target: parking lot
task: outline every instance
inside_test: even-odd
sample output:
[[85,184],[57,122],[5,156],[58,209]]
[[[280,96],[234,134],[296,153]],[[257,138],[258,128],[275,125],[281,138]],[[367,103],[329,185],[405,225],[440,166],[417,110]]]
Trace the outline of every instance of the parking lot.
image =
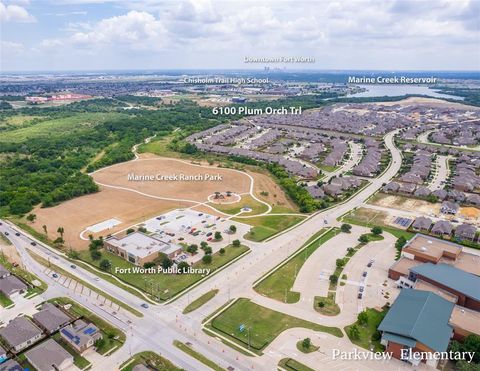
[[[164,239],[172,243],[187,245],[195,244],[199,246],[202,241],[207,242],[211,247],[213,252],[217,251],[221,248],[226,246],[236,239],[240,239],[243,235],[249,231],[250,226],[205,213],[189,209],[177,209],[150,219],[141,224],[149,232],[159,234]],[[203,254],[198,254],[191,256],[184,254],[176,259],[181,260],[187,259],[188,262],[194,262],[200,259]],[[215,232],[220,232],[223,238],[217,242],[214,237]],[[229,230],[231,225],[235,225],[236,229],[234,233]]]

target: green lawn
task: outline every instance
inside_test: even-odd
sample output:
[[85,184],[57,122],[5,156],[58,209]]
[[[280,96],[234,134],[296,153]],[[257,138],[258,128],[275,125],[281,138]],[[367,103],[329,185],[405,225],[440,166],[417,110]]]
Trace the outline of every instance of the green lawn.
[[324,315],[333,316],[340,314],[340,310],[339,306],[335,303],[335,293],[329,293],[327,297],[314,296],[314,309],[320,313]]
[[[325,332],[338,337],[344,336],[339,328],[324,326],[314,323],[263,307],[250,301],[249,299],[241,298],[221,313],[208,322],[206,327],[232,340],[236,343],[253,351],[259,354],[269,344],[281,333],[286,330],[291,328],[300,327],[310,329],[314,331]],[[244,328],[243,331],[239,328],[242,324]]]
[[255,215],[263,213],[268,211],[268,207],[264,204],[259,202],[254,199],[249,195],[242,195],[240,201],[236,203],[230,204],[224,204],[208,203],[212,206],[218,210],[223,212],[227,214],[233,215],[239,213],[243,207],[249,207],[253,211],[243,213],[242,215]]
[[277,364],[281,367],[289,371],[314,371],[314,370],[307,366],[291,358],[284,358]]
[[167,359],[161,356],[156,353],[149,351],[138,353],[125,362],[120,367],[120,371],[131,371],[137,365],[142,364],[150,367],[155,370],[162,371],[181,371],[182,369],[177,367],[171,362]]
[[342,222],[352,224],[358,225],[370,228],[377,226],[381,227],[383,231],[391,234],[398,238],[401,236],[405,237],[408,240],[414,236],[414,233],[408,232],[408,231],[393,227],[385,223],[385,221],[387,214],[383,212],[379,211],[372,210],[365,208],[359,208],[351,212],[340,218]]
[[125,334],[120,330],[94,314],[87,309],[71,299],[63,297],[51,299],[48,302],[56,303],[63,306],[70,303],[71,307],[67,310],[74,316],[82,316],[87,321],[91,322],[99,328],[103,335],[104,343],[97,349],[97,353],[104,354],[116,347],[118,348],[122,346],[126,338]]
[[[344,329],[348,336],[351,342],[361,347],[370,350],[372,346],[375,351],[383,351],[384,347],[380,344],[380,340],[372,340],[372,335],[376,332],[379,325],[385,316],[387,312],[385,309],[381,312],[371,308],[367,308],[366,310],[368,317],[368,323],[365,325],[360,325],[358,321],[351,325],[346,326]],[[359,330],[359,338],[352,338],[350,332],[350,328],[355,324]]]
[[279,301],[290,303],[298,302],[300,298],[300,293],[291,291],[296,277],[308,257],[316,251],[316,249],[331,238],[335,236],[338,230],[331,230],[312,242],[308,243],[297,252],[295,256],[286,263],[282,263],[281,267],[269,275],[257,284],[253,289],[260,294]]
[[204,294],[189,304],[183,311],[184,314],[191,312],[197,309],[213,298],[218,292],[220,290],[216,289],[214,289]]
[[[119,273],[115,275],[125,282],[134,286],[157,298],[162,301],[166,301],[187,288],[204,277],[200,274],[157,274]],[[225,253],[222,255],[218,253],[212,254],[213,260],[211,264],[204,264],[201,260],[192,266],[200,269],[207,268],[211,269],[210,276],[216,270],[238,257],[250,249],[246,246],[234,247],[230,245],[225,248]],[[102,259],[106,258],[111,261],[111,267],[110,271],[114,272],[116,267],[123,268],[130,268],[135,266],[133,264],[121,258],[102,249]],[[100,260],[95,261],[91,259],[89,251],[82,251],[80,254],[80,259],[99,268],[99,264]],[[104,274],[102,277],[118,285],[118,282],[112,277]]]
[[244,237],[246,239],[257,242],[262,241],[298,223],[304,219],[304,217],[298,216],[276,215],[270,216],[262,216],[251,218],[235,218],[234,220],[254,226]]
[[5,308],[10,306],[14,304],[12,300],[2,293],[0,293],[0,306],[4,307]]
[[225,371],[225,370],[206,357],[196,351],[189,346],[177,340],[173,341],[174,346],[175,346],[192,357],[196,359],[207,366],[208,367],[216,371]]
[[115,118],[126,117],[126,114],[112,112],[106,113],[96,113],[76,113],[68,117],[53,119],[49,119],[35,124],[4,132],[1,137],[0,142],[18,143],[33,138],[47,137],[56,136],[60,137],[66,133],[81,132],[83,128],[91,127]]

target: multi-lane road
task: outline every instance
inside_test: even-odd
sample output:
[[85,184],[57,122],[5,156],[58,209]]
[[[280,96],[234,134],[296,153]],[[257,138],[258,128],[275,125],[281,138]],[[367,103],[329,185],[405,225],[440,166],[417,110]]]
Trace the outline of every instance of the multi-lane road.
[[[384,136],[385,144],[392,157],[390,165],[385,172],[348,201],[334,208],[319,212],[291,230],[263,243],[249,243],[252,252],[246,256],[189,291],[186,295],[171,303],[160,305],[150,305],[147,309],[140,306],[146,302],[134,295],[80,267],[73,268],[71,262],[63,255],[38,241],[32,246],[33,237],[3,220],[0,229],[1,233],[8,233],[8,237],[18,250],[26,268],[49,284],[49,289],[42,295],[45,299],[60,296],[68,296],[86,306],[93,312],[109,321],[127,333],[127,340],[124,346],[103,361],[94,363],[93,369],[110,369],[124,362],[132,354],[145,350],[152,350],[163,355],[179,366],[189,370],[202,370],[208,368],[171,345],[174,340],[191,343],[194,349],[224,368],[232,367],[237,370],[268,369],[277,361],[266,355],[259,357],[250,357],[227,347],[219,341],[205,334],[202,330],[202,321],[204,317],[220,307],[232,298],[247,296],[256,280],[291,254],[309,238],[326,224],[332,226],[337,224],[337,218],[347,212],[360,206],[394,176],[401,167],[401,154],[394,144],[395,131]],[[26,249],[30,249],[64,270],[104,292],[143,313],[142,319],[124,311],[115,314],[107,311],[90,299],[81,294],[65,288],[53,279],[51,275],[46,273],[45,268],[29,256]],[[221,290],[218,295],[198,310],[187,315],[181,313],[190,298],[194,299],[213,288]]]

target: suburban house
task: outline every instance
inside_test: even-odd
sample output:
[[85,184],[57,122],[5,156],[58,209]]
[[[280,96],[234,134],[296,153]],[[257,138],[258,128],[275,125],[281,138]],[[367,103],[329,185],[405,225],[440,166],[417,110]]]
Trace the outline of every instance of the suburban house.
[[159,253],[165,253],[170,259],[174,258],[182,252],[182,246],[163,241],[158,235],[150,236],[140,232],[134,232],[120,238],[114,236],[109,238],[104,241],[104,245],[106,250],[111,252],[136,265],[143,266],[145,263],[154,261],[159,255]]
[[468,224],[463,224],[456,227],[454,234],[455,232],[455,237],[460,240],[467,240],[472,241],[475,239],[476,231],[476,227],[472,225]]
[[459,206],[457,203],[449,201],[444,201],[441,206],[440,211],[445,214],[449,214],[454,215],[458,212],[459,208]]
[[431,230],[431,233],[440,237],[450,237],[452,233],[453,229],[453,224],[448,221],[440,220],[435,223]]
[[0,336],[9,347],[12,352],[17,353],[38,341],[38,340],[42,338],[42,330],[39,328],[32,322],[25,317],[16,317],[8,323],[8,325],[0,329]]
[[385,192],[398,192],[400,186],[398,183],[394,182],[391,182],[387,184],[381,189]]
[[71,317],[51,303],[45,303],[40,311],[36,313],[32,316],[33,321],[42,329],[47,333],[51,334],[59,329],[70,321]]
[[94,325],[86,322],[82,320],[78,320],[71,324],[65,327],[60,330],[60,334],[68,343],[70,345],[80,353],[84,352],[91,347],[94,346],[94,342],[102,338],[102,335],[99,329]]
[[430,229],[433,223],[431,219],[426,217],[417,217],[411,227],[413,230],[417,231],[421,231],[428,232]]
[[22,281],[14,275],[9,275],[4,278],[0,279],[0,293],[1,293],[11,299],[23,293],[27,290],[28,286]]
[[400,293],[383,320],[377,329],[382,333],[381,342],[386,348],[386,352],[391,352],[394,358],[416,365],[423,361],[435,368],[438,361],[432,360],[424,360],[413,357],[409,351],[416,352],[442,352],[446,351],[453,333],[453,328],[448,324],[455,304],[431,292],[409,289],[403,289]]
[[439,199],[437,200],[443,201],[447,198],[448,194],[444,189],[439,189],[432,192],[432,195],[436,196]]
[[65,370],[72,366],[74,361],[73,356],[56,342],[52,339],[48,339],[25,353],[25,356],[31,365],[38,371],[60,371]]
[[10,359],[5,362],[1,364],[1,371],[24,371],[24,368],[14,360],[12,359]]

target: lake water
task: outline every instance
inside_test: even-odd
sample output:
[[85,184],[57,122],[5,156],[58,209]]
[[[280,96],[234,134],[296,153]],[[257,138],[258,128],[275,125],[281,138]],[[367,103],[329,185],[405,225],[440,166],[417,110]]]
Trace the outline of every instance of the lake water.
[[454,95],[443,94],[436,91],[435,90],[425,86],[407,85],[358,85],[361,87],[367,89],[367,91],[348,95],[348,97],[367,97],[396,96],[409,95],[407,94],[423,95],[435,98],[446,98],[459,100],[463,100],[463,97],[454,96]]

